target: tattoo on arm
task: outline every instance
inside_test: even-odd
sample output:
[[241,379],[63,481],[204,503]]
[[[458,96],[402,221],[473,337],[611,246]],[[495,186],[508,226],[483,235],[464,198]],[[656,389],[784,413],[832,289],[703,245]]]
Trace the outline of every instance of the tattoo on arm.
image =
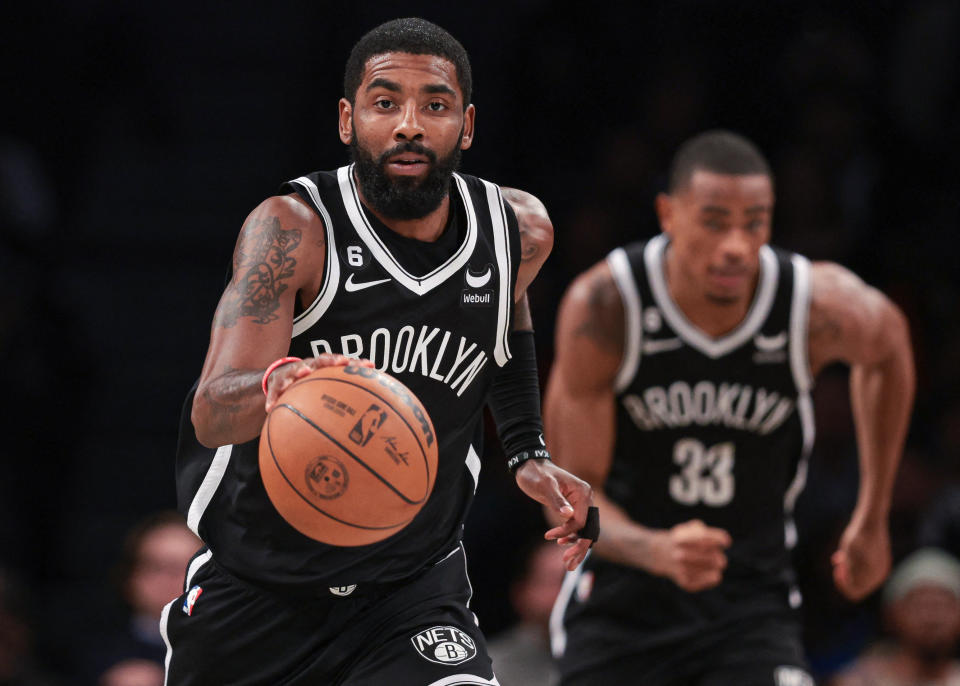
[[811,313],[811,319],[809,325],[809,337],[811,341],[829,344],[835,343],[840,340],[842,333],[842,326],[829,312],[817,312],[815,311]]
[[528,262],[536,258],[539,252],[539,248],[536,242],[530,235],[530,228],[527,221],[522,215],[518,215],[518,221],[521,249],[521,262]]
[[220,376],[204,388],[202,394],[204,400],[213,411],[211,415],[215,423],[215,431],[226,431],[232,428],[235,417],[246,410],[246,399],[249,395],[249,388],[253,382],[259,392],[259,381],[263,372],[259,370],[241,370],[228,366]]
[[623,312],[619,293],[612,279],[601,274],[593,277],[588,285],[586,316],[580,322],[572,335],[589,338],[602,349],[617,354],[622,354],[625,333]]
[[244,231],[235,251],[232,280],[228,287],[217,317],[218,324],[226,328],[234,326],[241,317],[251,317],[256,324],[266,324],[278,319],[277,309],[280,303],[280,295],[288,289],[288,284],[283,282],[293,276],[297,261],[291,256],[300,243],[302,234],[300,229],[282,230],[278,216],[274,216],[259,221],[257,225]]

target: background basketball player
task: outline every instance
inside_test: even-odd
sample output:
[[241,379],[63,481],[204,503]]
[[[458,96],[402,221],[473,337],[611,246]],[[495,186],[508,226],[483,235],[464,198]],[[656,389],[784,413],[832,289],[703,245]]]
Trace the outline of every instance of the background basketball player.
[[805,664],[795,612],[800,603],[788,554],[797,536],[790,516],[802,487],[814,434],[810,392],[815,375],[834,360],[849,363],[861,469],[859,500],[833,559],[835,584],[850,599],[861,599],[885,580],[891,560],[887,521],[891,490],[913,400],[914,374],[908,328],[904,316],[885,296],[836,263],[810,263],[802,257],[768,247],[774,203],[773,179],[765,158],[748,140],[728,132],[714,130],[691,139],[678,150],[671,168],[668,193],[657,197],[656,208],[663,233],[649,242],[623,247],[576,279],[563,300],[558,319],[555,362],[547,390],[546,420],[559,462],[594,485],[604,521],[604,537],[582,569],[568,577],[554,613],[554,648],[560,655],[565,684],[694,684],[698,686],[813,685]]
[[[462,152],[472,144],[475,118],[469,60],[463,47],[443,29],[420,19],[402,19],[379,26],[356,43],[347,64],[339,110],[339,136],[352,152],[353,165],[296,178],[252,212],[239,234],[231,278],[218,305],[202,375],[183,411],[177,487],[188,521],[209,547],[189,565],[184,595],[167,607],[162,624],[169,636],[168,684],[496,684],[482,634],[468,606],[471,594],[461,542],[462,523],[477,484],[483,409],[489,397],[509,461],[521,489],[556,513],[563,523],[545,534],[565,544],[564,561],[572,569],[585,557],[590,541],[577,535],[587,521],[590,487],[545,459],[532,330],[524,293],[550,252],[553,230],[543,205],[530,195],[455,173]],[[257,439],[267,411],[287,386],[314,369],[360,358],[396,376],[420,398],[433,420],[439,443],[439,466],[433,493],[412,524],[382,543],[338,549],[304,537],[281,519],[267,500],[257,468]]]

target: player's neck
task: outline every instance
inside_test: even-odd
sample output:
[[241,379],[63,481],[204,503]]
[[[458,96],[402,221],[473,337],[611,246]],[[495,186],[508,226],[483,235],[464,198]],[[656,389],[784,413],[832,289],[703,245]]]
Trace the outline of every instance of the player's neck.
[[415,219],[404,220],[388,217],[380,213],[367,202],[359,188],[361,200],[366,208],[389,229],[404,237],[426,242],[434,242],[442,235],[448,223],[450,214],[450,196],[448,193],[435,210],[423,217]]
[[708,336],[715,338],[725,335],[741,324],[750,309],[758,280],[756,277],[750,291],[750,296],[731,303],[720,303],[709,298],[693,279],[685,276],[674,252],[668,250],[664,264],[664,271],[670,297],[690,322]]

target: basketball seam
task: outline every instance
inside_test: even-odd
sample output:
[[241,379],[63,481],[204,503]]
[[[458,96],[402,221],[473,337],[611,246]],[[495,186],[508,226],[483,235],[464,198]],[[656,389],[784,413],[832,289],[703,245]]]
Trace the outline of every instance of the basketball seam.
[[398,489],[330,434],[324,430],[312,420],[304,414],[297,408],[285,403],[278,406],[287,408],[306,422],[312,427],[319,432],[378,479],[405,502],[411,505],[417,505],[425,501],[425,497],[415,501],[402,494]]
[[387,530],[405,526],[411,522],[413,517],[403,522],[386,526],[371,526],[359,524],[344,520],[329,513],[322,509],[302,494],[295,484],[288,477],[281,466],[274,451],[270,437],[269,418],[267,420],[266,429],[267,439],[271,457],[273,460],[278,472],[288,484],[293,492],[312,508],[331,519],[348,526],[368,530]]
[[[373,396],[382,401],[407,427],[412,437],[416,440],[418,448],[420,449],[427,475],[427,483],[428,487],[423,498],[418,501],[407,501],[413,504],[418,504],[426,500],[432,490],[429,486],[431,482],[430,466],[426,451],[415,428],[408,422],[401,412],[387,399],[366,387],[349,380],[332,377],[324,377],[322,378],[310,378],[304,379],[301,383],[317,382],[322,381],[332,381],[352,386]],[[353,454],[348,451],[346,452],[356,459]],[[439,445],[438,447],[438,462],[439,460]],[[402,495],[399,497],[406,499]],[[318,426],[318,430],[322,431]]]

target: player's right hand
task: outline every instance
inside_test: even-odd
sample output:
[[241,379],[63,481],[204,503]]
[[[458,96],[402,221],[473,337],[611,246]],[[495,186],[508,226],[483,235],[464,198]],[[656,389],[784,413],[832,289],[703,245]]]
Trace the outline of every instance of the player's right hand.
[[294,382],[318,369],[334,366],[344,366],[351,363],[366,367],[373,367],[373,363],[369,360],[352,358],[342,355],[325,353],[318,356],[284,364],[272,372],[267,381],[267,391],[265,405],[265,411],[269,413],[278,400],[279,396]]
[[730,534],[723,529],[706,526],[701,520],[691,520],[658,532],[652,537],[648,571],[671,579],[682,589],[689,592],[695,592],[712,588],[720,583],[727,561],[725,550],[733,543]]

